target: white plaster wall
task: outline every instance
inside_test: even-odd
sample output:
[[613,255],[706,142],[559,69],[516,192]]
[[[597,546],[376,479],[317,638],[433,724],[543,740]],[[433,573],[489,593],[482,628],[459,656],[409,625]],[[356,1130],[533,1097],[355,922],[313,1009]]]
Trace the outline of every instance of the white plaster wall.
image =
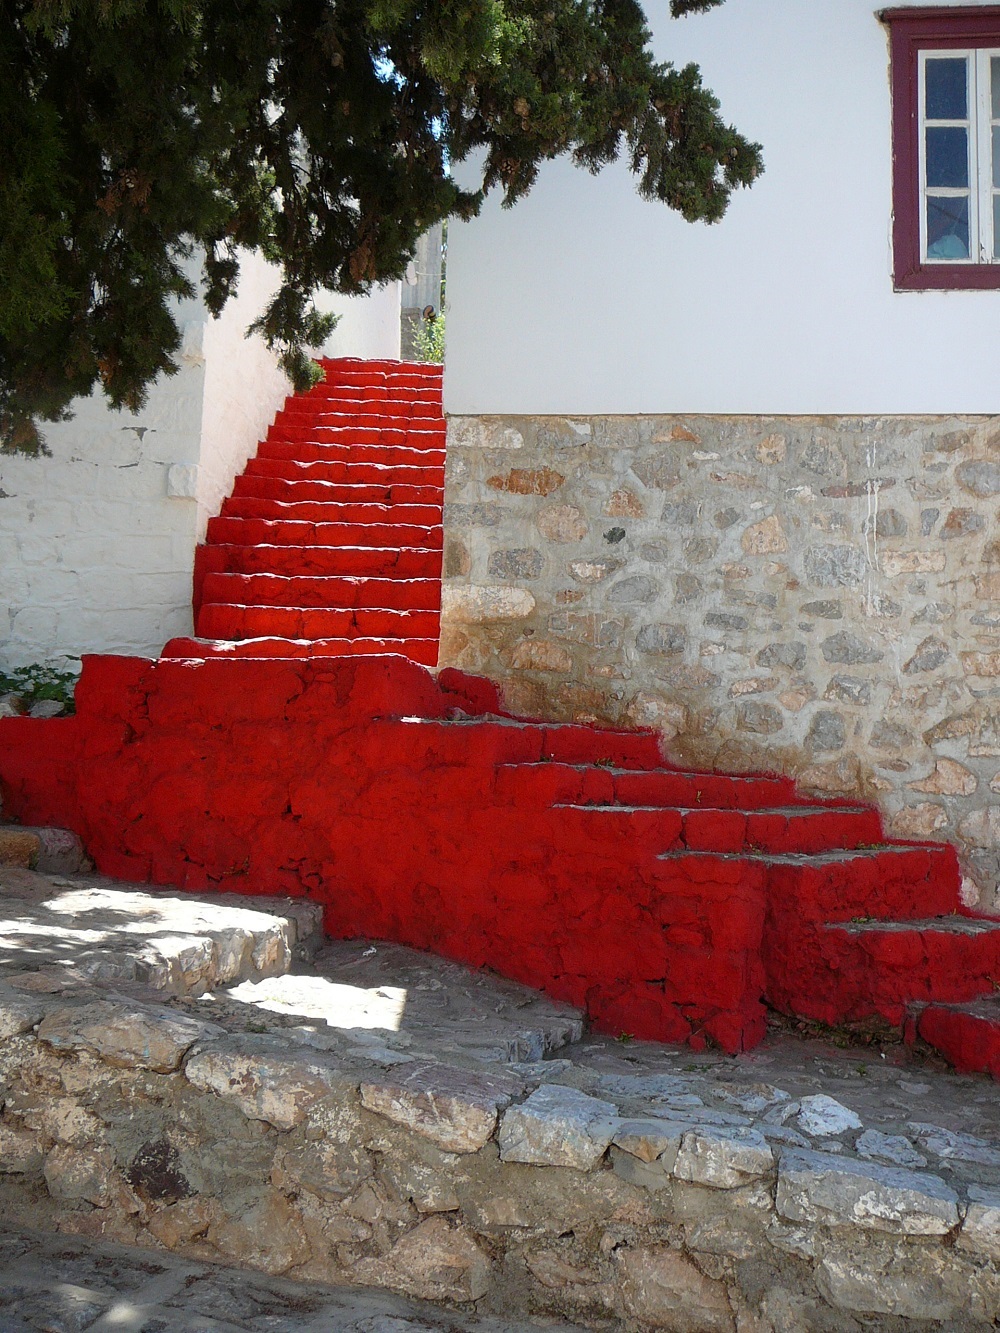
[[646,3],[660,58],[699,63],[727,118],[764,147],[766,174],[750,191],[739,192],[721,225],[688,224],[663,206],[638,200],[628,171],[620,164],[593,178],[564,161],[545,166],[533,194],[508,213],[493,196],[478,220],[450,226],[445,406],[450,413],[990,413],[1000,411],[1000,292],[893,293],[891,278],[891,150],[887,36],[872,0],[732,0],[707,14],[670,21],[666,0]]
[[205,315],[202,347],[205,360],[204,400],[199,461],[192,502],[196,504],[195,529],[199,542],[204,538],[208,519],[217,514],[232,486],[292,387],[260,335],[247,336],[247,330],[264,308],[278,285],[278,270],[253,254],[242,254],[239,288],[217,320]]
[[145,408],[137,414],[109,411],[100,395],[76,401],[71,421],[43,426],[51,458],[0,457],[0,665],[17,666],[95,651],[157,653],[167,637],[191,631],[190,590],[195,511],[192,503],[168,498],[168,475],[173,466],[190,467],[197,464],[205,375],[200,349],[201,310],[197,303],[187,303],[181,313],[186,338],[178,375],[154,384]]
[[340,321],[322,349],[322,354],[331,357],[347,356],[374,359],[398,359],[400,355],[401,323],[401,282],[391,282],[364,297],[347,297],[328,292],[317,299],[317,308],[340,315]]

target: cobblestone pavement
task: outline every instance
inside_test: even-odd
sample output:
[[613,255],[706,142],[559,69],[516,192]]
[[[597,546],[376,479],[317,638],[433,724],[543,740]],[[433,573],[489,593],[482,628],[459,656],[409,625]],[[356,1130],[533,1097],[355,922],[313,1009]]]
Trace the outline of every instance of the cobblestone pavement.
[[199,1333],[465,1333],[578,1333],[577,1327],[554,1321],[527,1324],[446,1312],[426,1304],[367,1289],[333,1287],[268,1278],[242,1269],[187,1262],[169,1255],[95,1243],[72,1237],[0,1231],[0,1333]]

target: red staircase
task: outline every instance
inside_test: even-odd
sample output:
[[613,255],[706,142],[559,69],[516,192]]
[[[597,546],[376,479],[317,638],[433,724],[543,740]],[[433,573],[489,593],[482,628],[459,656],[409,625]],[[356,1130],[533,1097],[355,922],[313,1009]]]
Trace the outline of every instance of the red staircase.
[[289,398],[217,516],[209,522],[206,543],[196,551],[194,604],[196,639],[174,639],[164,650],[165,657],[250,656],[298,657],[396,652],[433,667],[438,659],[445,431],[441,397],[441,366],[414,363],[344,360],[324,360],[325,379],[309,393]]
[[388,938],[496,970],[586,1008],[596,1026],[645,1038],[745,1050],[763,1038],[767,1004],[784,1013],[839,1026],[879,1018],[936,1047],[961,1070],[1000,1074],[1000,922],[962,909],[957,855],[950,845],[891,842],[874,808],[803,798],[788,777],[687,772],[664,763],[654,734],[520,720],[504,713],[494,684],[447,669],[434,674],[439,611],[443,442],[439,369],[387,363],[330,362],[319,388],[289,401],[197,553],[197,639],[172,640],[162,660],[87,658],[73,719],[0,719],[0,766],[5,804],[27,823],[63,822],[80,834],[102,872],[192,888],[309,895],[322,901],[330,934]]

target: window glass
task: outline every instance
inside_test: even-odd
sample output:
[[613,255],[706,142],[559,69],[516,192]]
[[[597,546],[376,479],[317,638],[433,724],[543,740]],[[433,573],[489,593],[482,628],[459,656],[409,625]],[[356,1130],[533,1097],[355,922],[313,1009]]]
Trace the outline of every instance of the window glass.
[[968,129],[955,127],[928,127],[926,131],[926,180],[928,188],[969,188],[969,166]]
[[992,118],[1000,121],[1000,57],[993,56],[990,61],[991,69],[991,86]]
[[926,116],[928,120],[963,120],[968,118],[968,71],[966,58],[931,58],[926,61]]
[[946,260],[969,259],[970,250],[969,197],[928,197],[927,202],[927,255],[929,259]]
[[994,195],[993,202],[994,234],[994,258],[1000,259],[1000,195]]

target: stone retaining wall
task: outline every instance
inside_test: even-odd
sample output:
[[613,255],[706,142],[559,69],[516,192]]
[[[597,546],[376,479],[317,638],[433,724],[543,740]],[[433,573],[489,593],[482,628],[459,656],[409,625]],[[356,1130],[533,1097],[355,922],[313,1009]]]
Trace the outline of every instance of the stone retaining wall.
[[678,761],[729,770],[776,769],[796,775],[806,791],[878,800],[894,837],[953,839],[962,851],[969,905],[1000,908],[1000,543],[996,523],[1000,493],[1000,425],[995,418],[541,417],[452,418],[449,427],[442,661],[501,680],[508,707],[527,714],[657,725],[670,739]]
[[919,1125],[929,1152],[970,1159],[985,1185],[936,1173],[908,1139],[861,1131],[861,1118],[825,1095],[795,1100],[767,1084],[716,1083],[712,1106],[693,1093],[683,1075],[602,1077],[595,1096],[571,1085],[582,1076],[566,1061],[470,1069],[405,1055],[395,1034],[379,1033],[367,1061],[325,1047],[320,1032],[233,1033],[212,1022],[212,1006],[139,1002],[120,996],[69,998],[6,988],[0,994],[0,1214],[19,1224],[169,1250],[198,1260],[229,1259],[273,1274],[394,1289],[405,1294],[513,1316],[567,1316],[592,1328],[667,1329],[682,1333],[791,1333],[798,1329],[861,1330],[856,1316],[892,1316],[878,1328],[987,1329],[1000,1314],[1000,1155],[980,1141]]

